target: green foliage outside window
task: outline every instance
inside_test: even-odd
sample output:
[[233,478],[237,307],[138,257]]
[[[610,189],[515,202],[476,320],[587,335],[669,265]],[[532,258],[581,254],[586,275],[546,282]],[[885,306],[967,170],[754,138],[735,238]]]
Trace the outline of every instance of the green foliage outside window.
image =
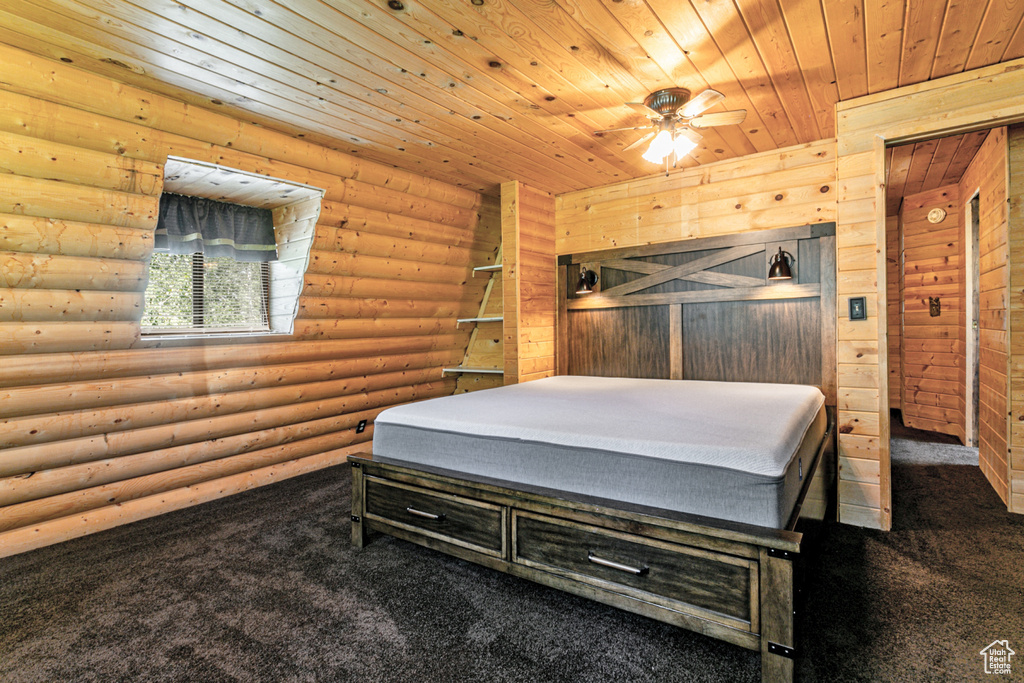
[[227,257],[205,258],[200,254],[184,255],[153,253],[149,267],[149,281],[145,294],[145,305],[141,324],[145,331],[268,331],[269,327],[266,310],[269,268],[267,263],[239,262]]

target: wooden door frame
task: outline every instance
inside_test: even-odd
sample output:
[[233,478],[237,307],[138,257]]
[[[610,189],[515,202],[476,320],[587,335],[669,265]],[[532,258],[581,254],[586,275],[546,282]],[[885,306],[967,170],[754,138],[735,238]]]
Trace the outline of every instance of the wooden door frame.
[[[855,465],[840,470],[840,520],[845,522],[884,529],[891,529],[892,517],[889,404],[887,391],[881,391],[888,376],[886,312],[885,227],[885,147],[1006,125],[1024,120],[1024,58],[838,103],[837,108],[837,186],[839,190],[837,213],[838,284],[839,432],[839,458]],[[848,321],[845,311],[850,296],[867,297],[869,321]]]
[[974,200],[980,196],[980,188],[972,187],[968,189],[968,199],[961,198],[964,213],[965,279],[964,323],[966,327],[964,356],[965,368],[965,443],[969,446],[978,446],[978,403],[976,395],[978,380],[976,373],[979,359],[978,355],[979,348],[976,337],[978,330],[972,326],[972,319],[977,317],[979,301],[978,292],[975,287],[979,269],[979,258],[974,241],[975,222],[980,220],[980,215],[973,210]]

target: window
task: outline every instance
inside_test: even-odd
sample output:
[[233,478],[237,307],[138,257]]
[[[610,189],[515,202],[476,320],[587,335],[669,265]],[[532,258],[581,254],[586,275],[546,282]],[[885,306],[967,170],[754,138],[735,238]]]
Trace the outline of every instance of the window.
[[269,332],[270,263],[241,262],[229,257],[204,257],[203,253],[185,254],[153,253],[149,268],[149,280],[145,295],[146,305],[142,320],[143,331],[159,333],[184,332]]
[[164,190],[146,290],[140,331],[147,336],[220,336],[262,334],[291,334],[324,193],[323,189],[193,160],[169,157],[164,167]]

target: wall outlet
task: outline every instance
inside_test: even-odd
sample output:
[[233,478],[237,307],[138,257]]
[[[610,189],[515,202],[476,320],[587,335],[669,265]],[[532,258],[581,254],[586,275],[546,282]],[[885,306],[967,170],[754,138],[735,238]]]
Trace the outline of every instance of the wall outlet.
[[364,432],[367,425],[367,420],[363,419],[358,424],[356,430],[356,434]]

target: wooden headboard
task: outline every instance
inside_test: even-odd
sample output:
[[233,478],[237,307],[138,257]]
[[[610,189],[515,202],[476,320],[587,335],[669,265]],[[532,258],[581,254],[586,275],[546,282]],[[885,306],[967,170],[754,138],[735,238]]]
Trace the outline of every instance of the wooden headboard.
[[[828,405],[836,405],[836,296],[835,223],[803,226],[559,256],[559,293],[558,374],[812,384],[821,387]],[[792,281],[767,281],[769,263],[780,247],[792,256]],[[581,267],[596,271],[599,278],[593,294],[575,294]]]

